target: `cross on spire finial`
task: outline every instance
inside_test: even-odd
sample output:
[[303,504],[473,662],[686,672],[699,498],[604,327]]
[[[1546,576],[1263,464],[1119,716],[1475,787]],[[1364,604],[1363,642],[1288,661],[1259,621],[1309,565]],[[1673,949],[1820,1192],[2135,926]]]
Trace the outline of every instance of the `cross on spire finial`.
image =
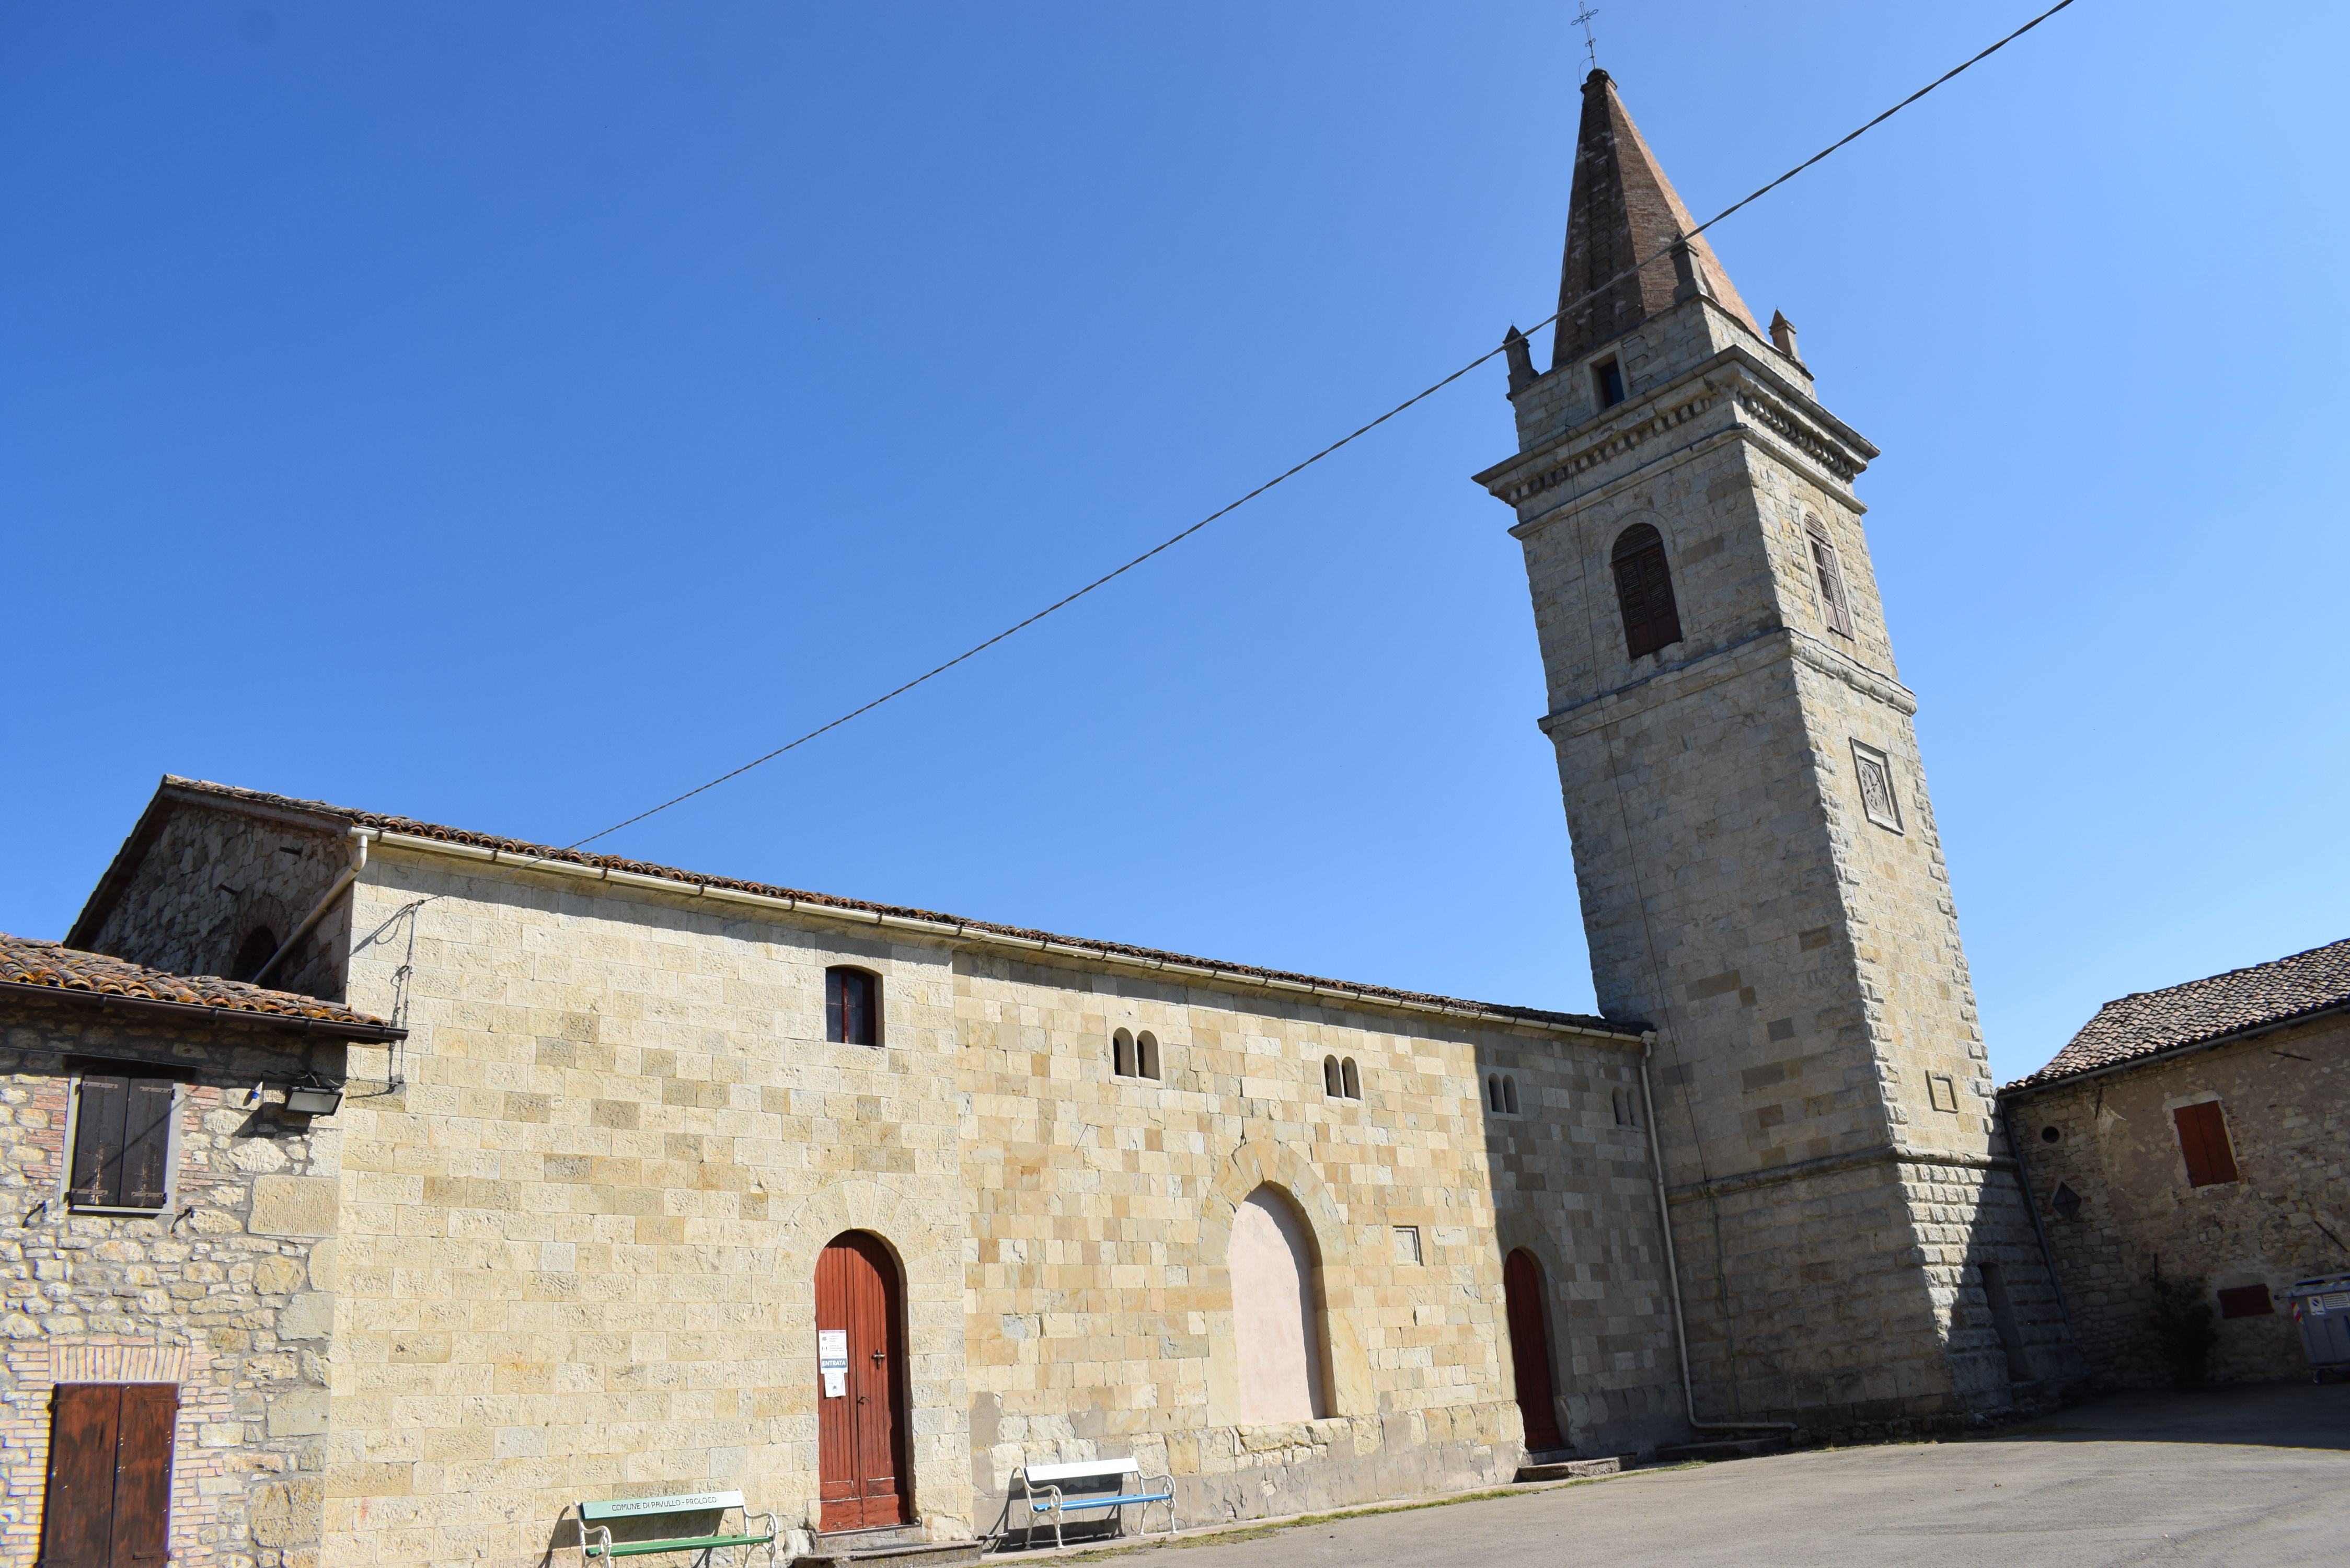
[[1584,28],[1586,37],[1586,47],[1592,70],[1596,70],[1596,41],[1591,26],[1593,19],[1601,12],[1585,3],[1574,21]]

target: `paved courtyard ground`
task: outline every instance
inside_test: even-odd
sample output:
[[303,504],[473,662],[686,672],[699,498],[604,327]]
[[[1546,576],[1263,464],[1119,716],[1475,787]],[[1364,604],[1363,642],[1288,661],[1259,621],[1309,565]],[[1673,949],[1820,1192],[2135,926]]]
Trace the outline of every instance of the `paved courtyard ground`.
[[1204,1538],[1119,1559],[1140,1568],[1410,1568],[1459,1563],[1487,1568],[1786,1565],[1966,1568],[2098,1568],[2117,1564],[2350,1565],[2350,1385],[2332,1383],[2111,1397],[1980,1439],[1813,1451],[1626,1476],[1572,1487],[1282,1529],[1249,1539]]

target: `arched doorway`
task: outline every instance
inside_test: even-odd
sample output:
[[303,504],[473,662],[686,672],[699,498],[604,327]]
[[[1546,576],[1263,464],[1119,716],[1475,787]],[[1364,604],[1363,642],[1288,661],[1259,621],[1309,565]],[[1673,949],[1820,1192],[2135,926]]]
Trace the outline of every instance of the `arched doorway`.
[[1232,1225],[1228,1265],[1232,1291],[1241,1420],[1245,1425],[1259,1425],[1317,1419],[1327,1413],[1320,1311],[1310,1235],[1284,1194],[1268,1184],[1259,1188],[1237,1207]]
[[1557,1424],[1540,1265],[1523,1249],[1512,1251],[1504,1262],[1504,1290],[1517,1402],[1521,1409],[1527,1450],[1534,1453],[1564,1448]]
[[910,1480],[905,1461],[907,1423],[903,1290],[895,1258],[877,1237],[858,1231],[836,1236],[820,1255],[816,1272],[821,1530],[837,1531],[894,1526],[910,1521]]

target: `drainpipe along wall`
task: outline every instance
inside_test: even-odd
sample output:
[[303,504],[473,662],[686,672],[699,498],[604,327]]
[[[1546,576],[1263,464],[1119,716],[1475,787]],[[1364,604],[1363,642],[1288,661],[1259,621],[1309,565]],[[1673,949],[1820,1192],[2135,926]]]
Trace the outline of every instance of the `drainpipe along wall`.
[[1639,1061],[1643,1111],[1647,1121],[1666,1276],[1670,1296],[1684,1401],[1685,1423],[1694,1431],[1798,1430],[1796,1423],[1778,1421],[1703,1421],[1696,1418],[1680,1284],[1673,1241],[1664,1171],[1648,1065],[1658,1033],[1652,1030],[1642,1033],[1643,1050]]
[[277,967],[352,886],[367,864],[369,840],[375,836],[369,829],[353,827],[346,835],[352,846],[351,863],[272,956],[252,978],[251,983],[263,984]]

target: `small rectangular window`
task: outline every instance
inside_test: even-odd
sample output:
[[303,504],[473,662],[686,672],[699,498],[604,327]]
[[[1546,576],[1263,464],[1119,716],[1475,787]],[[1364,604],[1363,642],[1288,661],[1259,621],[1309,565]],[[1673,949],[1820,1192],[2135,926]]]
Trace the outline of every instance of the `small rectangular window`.
[[881,1044],[879,978],[866,971],[847,967],[833,967],[826,971],[827,1039],[831,1042],[872,1046]]
[[2260,1315],[2272,1315],[2275,1310],[2269,1288],[2264,1282],[2244,1286],[2221,1289],[2217,1293],[2221,1318],[2231,1319]]
[[175,1189],[177,1148],[176,1126],[181,1084],[173,1078],[151,1075],[127,1063],[119,1071],[86,1070],[72,1082],[66,1197],[71,1208],[157,1212],[171,1204]]
[[1603,410],[1625,400],[1626,391],[1618,360],[1612,358],[1594,365],[1594,372],[1599,406]]
[[2212,1101],[2178,1107],[2173,1114],[2191,1187],[2232,1183],[2240,1179],[2232,1154],[2220,1103]]

